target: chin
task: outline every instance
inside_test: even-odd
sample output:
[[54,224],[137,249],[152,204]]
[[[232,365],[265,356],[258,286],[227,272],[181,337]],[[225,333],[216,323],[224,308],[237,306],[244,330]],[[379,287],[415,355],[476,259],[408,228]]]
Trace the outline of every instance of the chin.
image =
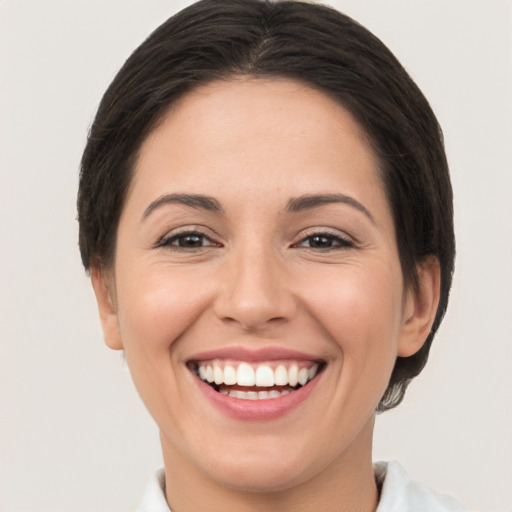
[[225,487],[242,492],[265,493],[283,492],[289,490],[307,480],[312,475],[306,474],[306,467],[300,468],[295,464],[277,463],[262,459],[260,461],[240,464],[230,464],[223,467],[217,465],[211,477]]
[[[258,439],[237,439],[217,440],[212,436],[208,447],[203,447],[194,454],[189,454],[200,473],[224,487],[241,492],[270,493],[287,491],[313,478],[323,470],[325,464],[330,465],[334,456],[333,450],[316,442],[312,445],[293,439],[294,435],[289,433],[285,436],[274,435],[268,436],[263,435]],[[197,457],[199,451],[203,457]]]

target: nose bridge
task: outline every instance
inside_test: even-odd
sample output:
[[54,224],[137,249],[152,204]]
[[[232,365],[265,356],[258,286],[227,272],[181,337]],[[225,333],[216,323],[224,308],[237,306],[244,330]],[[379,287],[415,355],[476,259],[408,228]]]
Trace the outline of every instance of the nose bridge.
[[285,320],[291,318],[295,310],[295,302],[287,281],[283,258],[279,255],[277,250],[269,243],[262,243],[258,236],[250,236],[233,247],[229,256],[224,263],[223,273],[219,277],[221,282],[219,295],[216,302],[216,312],[218,317],[224,320],[235,322],[245,329],[251,330],[263,328],[273,322]]

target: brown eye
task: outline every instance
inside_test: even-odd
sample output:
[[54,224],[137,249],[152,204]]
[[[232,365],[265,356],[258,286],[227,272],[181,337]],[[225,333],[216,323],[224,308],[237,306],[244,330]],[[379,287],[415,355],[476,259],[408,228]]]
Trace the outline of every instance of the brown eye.
[[332,247],[334,243],[334,241],[332,237],[321,235],[317,235],[309,238],[309,246],[313,248],[325,248]]
[[200,235],[191,234],[189,235],[185,235],[177,237],[175,241],[176,241],[178,246],[183,247],[191,248],[200,247],[203,245],[203,241],[204,237]]
[[316,233],[301,240],[297,246],[306,248],[322,250],[335,249],[340,249],[352,247],[354,244],[349,240],[343,238],[338,235],[327,233]]
[[186,249],[198,249],[204,247],[213,246],[217,245],[212,240],[202,233],[196,232],[186,232],[170,236],[162,241],[161,246],[173,248]]

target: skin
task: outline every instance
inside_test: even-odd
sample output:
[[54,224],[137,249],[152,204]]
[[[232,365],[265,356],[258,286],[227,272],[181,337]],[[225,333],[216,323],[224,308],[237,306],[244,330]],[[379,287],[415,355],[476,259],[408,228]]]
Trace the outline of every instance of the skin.
[[[439,297],[439,268],[436,260],[428,260],[419,267],[419,289],[404,286],[390,209],[379,175],[379,162],[357,123],[344,108],[319,92],[292,81],[241,77],[204,86],[184,96],[143,144],[130,191],[119,224],[114,268],[91,270],[106,342],[112,349],[124,349],[138,392],[160,428],[165,467],[167,497],[173,512],[201,510],[278,510],[371,511],[377,507],[378,495],[373,476],[371,454],[375,408],[386,387],[397,355],[407,357],[421,348],[433,321]],[[210,349],[239,346],[250,348],[280,347],[306,352],[327,363],[311,396],[283,417],[267,421],[244,421],[222,414],[198,391],[186,363],[195,353]],[[174,203],[157,206],[144,217],[147,207],[164,194],[204,194],[218,201],[224,213]],[[312,194],[344,194],[363,205],[367,213],[349,203],[326,203],[297,213],[286,209],[290,199]],[[194,249],[180,248],[174,234],[187,230],[205,234]],[[312,242],[316,233],[325,234],[320,247]],[[173,241],[162,246],[161,239]]]

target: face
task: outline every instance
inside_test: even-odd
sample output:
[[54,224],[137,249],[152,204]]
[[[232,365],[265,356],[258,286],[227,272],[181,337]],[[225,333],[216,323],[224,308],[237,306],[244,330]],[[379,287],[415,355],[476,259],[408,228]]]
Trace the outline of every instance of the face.
[[379,175],[379,163],[357,123],[345,109],[321,93],[287,80],[240,79],[206,85],[185,96],[144,143],[119,226],[114,269],[108,276],[92,273],[108,345],[124,349],[138,392],[160,428],[164,455],[179,461],[181,469],[235,489],[271,490],[291,488],[331,470],[370,458],[374,410],[387,385],[397,355],[409,356],[422,345],[415,322],[418,300],[403,284],[391,211]]

